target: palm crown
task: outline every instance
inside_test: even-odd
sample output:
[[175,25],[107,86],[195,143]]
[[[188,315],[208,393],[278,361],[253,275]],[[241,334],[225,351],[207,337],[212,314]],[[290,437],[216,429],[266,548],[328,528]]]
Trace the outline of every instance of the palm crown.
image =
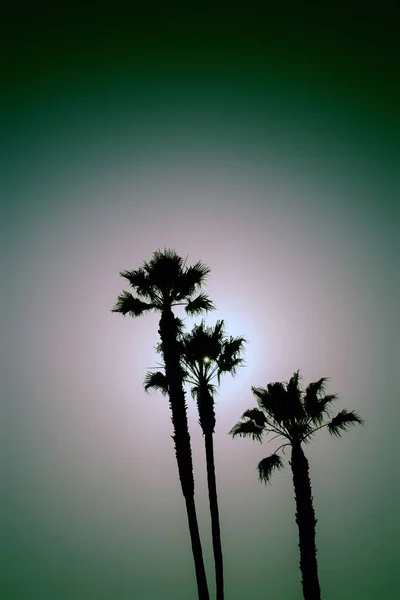
[[[225,324],[223,320],[219,320],[214,327],[207,327],[203,319],[199,325],[195,325],[191,332],[184,333],[182,321],[176,317],[177,328],[180,333],[179,341],[181,357],[181,363],[184,380],[191,385],[192,396],[197,402],[202,427],[211,426],[213,431],[215,426],[215,417],[213,408],[216,386],[212,382],[216,377],[219,385],[221,375],[225,373],[236,374],[238,368],[244,361],[241,355],[246,340],[242,337],[226,336],[225,331]],[[168,393],[167,379],[161,371],[147,372],[144,384],[146,390],[153,389],[158,389],[164,394]],[[157,345],[157,352],[162,353],[162,342]],[[207,403],[203,402],[207,396]]]
[[161,311],[167,307],[183,305],[188,315],[195,315],[214,308],[213,303],[205,293],[198,293],[211,269],[200,261],[191,266],[186,267],[186,262],[173,250],[164,248],[164,251],[157,250],[149,262],[144,262],[141,268],[131,271],[121,271],[120,275],[128,280],[131,287],[136,291],[136,297],[124,290],[119,296],[112,311],[137,317],[149,311]]
[[243,336],[234,337],[225,335],[225,324],[223,320],[218,320],[214,327],[207,327],[204,320],[199,325],[195,325],[192,331],[182,336],[181,342],[183,362],[188,372],[188,381],[196,387],[201,379],[209,386],[212,391],[216,387],[210,383],[216,376],[219,384],[221,375],[225,373],[236,374],[238,368],[244,361],[241,355],[246,340]]
[[261,442],[263,437],[271,434],[275,434],[273,438],[281,437],[287,440],[270,456],[262,460],[258,465],[259,478],[266,483],[270,481],[272,471],[283,468],[283,461],[277,453],[279,449],[289,445],[296,445],[309,442],[318,430],[326,427],[331,435],[338,437],[352,425],[365,423],[355,411],[342,410],[332,417],[331,410],[331,405],[337,398],[336,394],[325,395],[326,378],[310,383],[304,392],[299,386],[299,371],[296,371],[288,383],[280,382],[269,383],[266,388],[251,387],[259,408],[252,408],[245,411],[242,416],[242,421],[236,424],[229,433],[233,436],[250,437]]

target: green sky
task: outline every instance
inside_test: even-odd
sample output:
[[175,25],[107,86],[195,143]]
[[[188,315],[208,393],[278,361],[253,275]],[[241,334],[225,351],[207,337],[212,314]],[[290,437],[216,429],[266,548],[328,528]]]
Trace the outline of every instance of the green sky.
[[[1,586],[6,600],[114,600],[195,599],[196,591],[189,537],[175,462],[168,404],[161,395],[145,395],[142,384],[147,368],[156,364],[157,320],[155,316],[134,320],[109,313],[124,284],[117,272],[136,268],[158,248],[173,247],[190,261],[204,260],[212,269],[207,288],[218,308],[207,320],[226,319],[228,333],[248,337],[247,364],[233,381],[223,380],[217,402],[216,456],[227,600],[296,600],[301,594],[293,492],[289,466],[266,488],[257,481],[256,464],[274,448],[226,435],[245,409],[254,405],[250,387],[287,379],[299,368],[305,382],[329,376],[329,391],[339,393],[341,408],[355,409],[367,423],[336,441],[323,432],[308,448],[316,514],[319,569],[324,600],[394,600],[400,593],[397,564],[399,528],[396,355],[398,344],[398,246],[399,120],[398,51],[395,39],[397,15],[388,2],[377,14],[353,11],[325,14],[235,14],[230,18],[188,15],[186,26],[169,14],[108,17],[104,10],[49,16],[39,12],[11,17],[3,41],[3,57],[1,204],[3,274],[2,309],[2,485]],[[210,586],[213,591],[213,568],[202,438],[192,400],[188,397],[196,481],[196,497]]]

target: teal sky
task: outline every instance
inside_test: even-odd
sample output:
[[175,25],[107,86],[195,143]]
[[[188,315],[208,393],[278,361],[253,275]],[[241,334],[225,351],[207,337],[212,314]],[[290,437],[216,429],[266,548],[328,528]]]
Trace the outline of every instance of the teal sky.
[[[78,25],[70,21],[28,20],[2,41],[10,59],[4,71],[1,219],[2,289],[2,487],[1,584],[6,600],[140,600],[197,598],[184,504],[177,476],[168,403],[162,396],[143,393],[145,371],[156,364],[157,318],[125,319],[109,312],[124,285],[118,271],[136,268],[158,248],[171,247],[194,264],[200,258],[212,268],[206,289],[218,307],[206,320],[226,319],[228,333],[249,338],[245,366],[234,380],[223,379],[217,401],[216,456],[227,600],[297,600],[301,594],[293,492],[289,465],[266,487],[257,482],[256,464],[279,444],[259,444],[226,435],[245,410],[255,404],[249,387],[287,379],[299,368],[305,382],[329,376],[329,391],[339,393],[338,408],[356,409],[367,423],[336,440],[324,432],[305,448],[310,462],[317,523],[318,556],[323,600],[394,600],[400,593],[397,566],[399,526],[397,361],[398,351],[398,208],[399,90],[395,73],[399,63],[393,35],[396,14],[366,15],[345,27],[339,17],[317,21],[305,15],[288,19],[278,14],[261,26],[163,28],[161,23],[136,28],[100,14]],[[211,591],[214,581],[203,442],[193,401],[188,397],[196,483],[196,498]]]

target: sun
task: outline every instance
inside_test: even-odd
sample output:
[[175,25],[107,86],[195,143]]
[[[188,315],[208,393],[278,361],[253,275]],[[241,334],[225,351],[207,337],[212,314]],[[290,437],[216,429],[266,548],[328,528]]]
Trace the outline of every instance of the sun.
[[206,355],[203,359],[204,362],[206,363],[210,363],[211,361],[211,359],[207,356]]

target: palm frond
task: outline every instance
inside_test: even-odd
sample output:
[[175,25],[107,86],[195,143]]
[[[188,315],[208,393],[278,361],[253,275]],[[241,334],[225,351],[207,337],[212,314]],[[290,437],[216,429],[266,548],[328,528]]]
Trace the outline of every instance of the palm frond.
[[310,382],[306,389],[306,394],[309,393],[317,395],[317,396],[322,394],[325,392],[326,384],[329,378],[325,377],[321,377],[318,381],[314,382]]
[[187,303],[185,307],[186,313],[190,316],[194,316],[199,314],[203,312],[207,312],[216,308],[210,298],[204,293],[200,293],[197,297]]
[[164,395],[168,395],[168,384],[166,375],[160,371],[153,372],[149,371],[145,377],[144,384],[144,388],[147,393],[150,389],[159,390]]
[[296,421],[299,423],[304,420],[306,415],[302,400],[303,398],[303,393],[299,385],[300,377],[300,373],[298,369],[293,375],[289,381],[286,386],[286,392],[287,400],[286,398],[288,413],[293,422]]
[[157,308],[155,304],[145,302],[135,297],[130,293],[124,290],[118,297],[115,305],[112,310],[112,312],[120,313],[124,315],[129,314],[133,317],[137,317],[140,316],[146,312],[153,310]]
[[287,391],[293,393],[299,394],[301,390],[300,389],[299,385],[300,377],[300,373],[298,369],[292,376],[287,384]]
[[338,398],[338,394],[332,394],[324,396],[320,398],[312,392],[308,391],[304,397],[304,407],[307,415],[310,420],[316,425],[321,425],[325,417],[330,415],[330,405]]
[[283,382],[274,382],[267,385],[267,388],[260,388],[252,387],[253,393],[256,397],[257,402],[260,408],[265,411],[267,415],[273,419],[278,424],[288,421],[290,414],[286,388]]
[[225,340],[224,347],[224,352],[228,355],[235,355],[243,351],[245,344],[249,342],[245,337],[241,336],[237,336],[235,337],[231,336]]
[[244,419],[248,419],[254,422],[257,426],[262,428],[266,425],[267,421],[265,415],[262,411],[257,408],[251,408],[246,410],[243,414],[241,418]]
[[200,261],[199,260],[196,264],[188,267],[181,273],[175,289],[175,299],[178,301],[189,298],[201,287],[211,270],[209,267]]
[[342,409],[328,424],[327,427],[330,434],[335,436],[340,437],[343,431],[345,431],[352,425],[360,424],[363,425],[365,421],[354,411],[347,411],[346,409]]
[[250,437],[255,440],[262,442],[263,428],[258,426],[253,420],[249,420],[247,421],[239,422],[230,430],[229,434],[233,437],[237,435],[244,437]]
[[191,393],[192,399],[197,401],[199,393],[199,386],[192,385],[190,389]]
[[244,349],[244,346],[247,341],[244,337],[240,336],[236,337],[231,337],[223,341],[222,349],[218,361],[218,382],[222,373],[229,373],[233,376],[236,374],[239,367],[244,364],[244,359],[241,355]]
[[157,291],[147,273],[143,268],[139,268],[139,269],[131,271],[125,270],[120,272],[120,275],[128,280],[132,288],[134,288],[138,295],[143,297],[149,300],[153,303],[160,303],[160,298]]
[[178,255],[175,250],[165,248],[164,250],[160,250],[155,251],[150,261],[145,263],[144,264],[143,268],[152,284],[161,291],[162,296],[163,295],[169,294],[176,286],[182,274],[183,266],[184,263],[183,258]]
[[225,328],[225,321],[222,319],[218,320],[217,321],[214,326],[209,328],[210,332],[218,341],[222,342],[223,338],[224,338]]
[[229,374],[232,376],[236,375],[239,368],[245,364],[244,358],[239,357],[237,358],[231,358],[227,360],[223,358],[218,361],[218,370],[217,372],[218,384],[220,384],[221,375],[225,374]]
[[258,464],[257,468],[260,481],[264,482],[265,484],[270,483],[272,473],[276,470],[281,470],[285,467],[281,457],[275,453],[261,460]]

